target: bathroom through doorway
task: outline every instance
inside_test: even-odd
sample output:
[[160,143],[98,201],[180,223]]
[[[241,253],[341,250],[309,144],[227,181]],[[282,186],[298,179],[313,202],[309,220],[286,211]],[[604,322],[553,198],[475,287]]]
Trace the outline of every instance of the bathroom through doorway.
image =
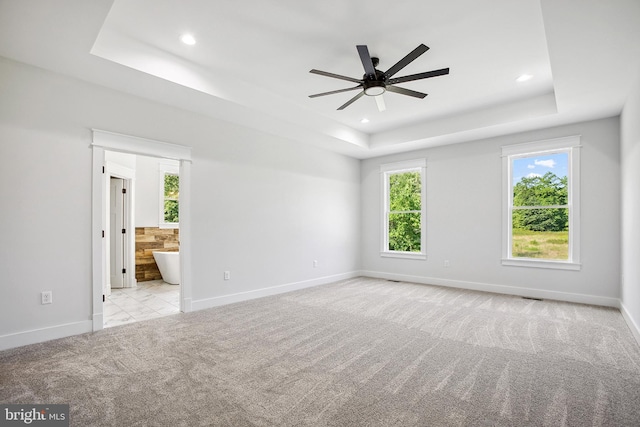
[[[100,239],[93,238],[93,329],[98,330],[103,328],[191,310],[190,270],[184,261],[189,253],[189,236],[190,148],[101,131],[94,130],[93,155],[94,172],[93,201],[94,234],[98,228]],[[153,257],[153,251],[175,252],[179,260],[177,276],[179,280],[169,279],[173,284],[166,283]]]

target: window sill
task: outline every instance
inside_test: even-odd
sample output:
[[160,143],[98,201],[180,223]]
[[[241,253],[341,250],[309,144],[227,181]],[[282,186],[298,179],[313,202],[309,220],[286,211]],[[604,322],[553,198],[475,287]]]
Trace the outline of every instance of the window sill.
[[539,268],[552,269],[569,270],[578,271],[582,268],[580,263],[562,261],[538,260],[536,259],[502,259],[502,266],[509,266],[524,267]]
[[179,223],[160,223],[158,228],[163,229],[178,229],[179,227]]
[[409,259],[422,260],[426,260],[427,256],[423,253],[405,252],[392,252],[384,251],[380,253],[381,258],[382,257],[394,258]]

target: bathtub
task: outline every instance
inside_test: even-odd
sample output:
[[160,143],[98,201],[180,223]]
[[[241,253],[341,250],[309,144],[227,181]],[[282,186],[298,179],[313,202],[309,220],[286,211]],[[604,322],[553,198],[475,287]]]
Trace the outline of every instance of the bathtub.
[[180,267],[180,261],[179,252],[172,252],[154,251],[153,255],[161,274],[162,278],[166,283],[176,285],[180,283],[180,278],[181,274]]

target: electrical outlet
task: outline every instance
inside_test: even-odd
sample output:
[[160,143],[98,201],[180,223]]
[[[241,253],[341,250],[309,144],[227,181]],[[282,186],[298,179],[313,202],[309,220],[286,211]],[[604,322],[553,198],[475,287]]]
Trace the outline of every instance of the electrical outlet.
[[230,271],[224,271],[224,280],[230,280]]
[[52,304],[52,291],[43,291],[41,294],[41,304]]
[[451,265],[449,260],[444,260],[443,265],[446,268],[450,267],[450,265]]
[[316,268],[318,267],[318,262],[319,261],[315,260],[313,262],[313,267]]

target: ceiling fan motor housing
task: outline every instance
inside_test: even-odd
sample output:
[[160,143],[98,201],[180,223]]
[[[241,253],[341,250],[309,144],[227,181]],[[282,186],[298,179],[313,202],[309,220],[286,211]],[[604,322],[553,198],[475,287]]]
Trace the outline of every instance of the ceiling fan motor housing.
[[363,83],[364,93],[369,96],[377,96],[383,94],[386,90],[386,86],[384,80],[373,80],[365,79]]
[[[376,69],[375,70],[375,76],[367,74],[363,75],[363,86],[365,94],[369,96],[377,96],[383,94],[386,90],[387,79],[384,73]],[[378,65],[378,58],[372,58],[374,67]]]

